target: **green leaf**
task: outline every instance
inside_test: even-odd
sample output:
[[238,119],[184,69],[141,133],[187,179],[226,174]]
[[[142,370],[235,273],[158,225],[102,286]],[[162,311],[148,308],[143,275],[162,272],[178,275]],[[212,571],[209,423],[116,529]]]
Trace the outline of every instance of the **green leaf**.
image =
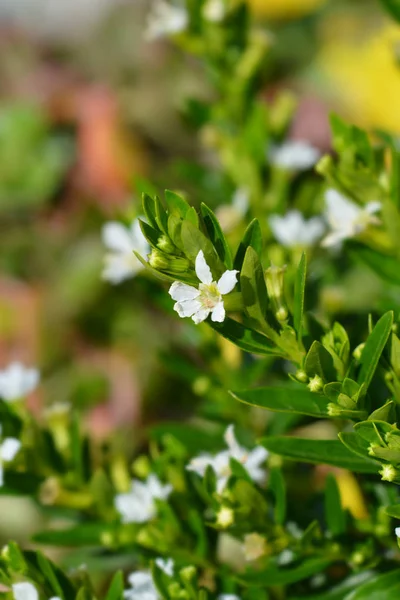
[[224,269],[211,242],[202,232],[189,221],[182,222],[181,235],[182,242],[186,256],[194,263],[199,252],[202,250],[206,261],[212,272],[213,276],[215,279],[221,275]]
[[381,2],[386,9],[396,21],[400,23],[400,0],[381,0]]
[[55,596],[62,598],[64,598],[64,595],[62,589],[51,564],[49,560],[40,552],[36,552],[37,561],[41,571],[50,585]]
[[400,569],[395,570],[378,576],[371,581],[368,581],[346,596],[344,600],[398,600],[400,596]]
[[233,263],[231,252],[216,216],[203,202],[201,205],[201,212],[207,232],[211,241],[215,248],[220,259],[228,269],[232,269]]
[[316,375],[320,376],[324,382],[331,382],[337,379],[336,373],[334,367],[332,356],[320,342],[314,340],[307,354],[304,365],[305,370],[308,376],[312,377]]
[[360,359],[361,369],[358,378],[358,382],[360,385],[364,383],[365,385],[365,389],[367,389],[373,377],[381,355],[389,337],[393,323],[393,312],[389,311],[380,318],[367,340]]
[[255,406],[278,412],[285,412],[301,414],[309,416],[325,418],[328,416],[327,407],[327,401],[324,396],[313,393],[303,388],[279,387],[265,387],[247,390],[230,392],[238,401]]
[[270,355],[281,356],[282,352],[265,336],[252,329],[246,327],[240,323],[226,316],[224,322],[220,323],[209,321],[208,322],[210,326],[224,337],[235,344],[241,349],[247,352],[263,355]]
[[290,597],[290,600],[344,600],[345,596],[351,591],[358,588],[363,583],[368,580],[369,581],[376,573],[369,571],[362,571],[347,578],[339,584],[324,590],[323,592],[311,595],[303,596]]
[[325,517],[328,529],[332,534],[334,536],[338,536],[344,533],[346,529],[346,515],[342,507],[339,489],[335,478],[333,474],[329,474],[326,480],[325,497]]
[[400,504],[395,504],[397,505],[390,505],[386,507],[385,506],[385,510],[386,514],[394,518],[400,519]]
[[258,255],[250,245],[246,251],[240,275],[240,286],[243,300],[246,312],[251,321],[255,326],[268,333],[272,328],[266,322],[265,316],[267,311],[268,299],[263,270]]
[[101,523],[87,523],[66,529],[50,529],[36,533],[33,537],[34,541],[50,545],[59,546],[88,546],[101,545],[104,534],[109,533],[112,535],[116,532],[116,527]]
[[285,523],[286,513],[286,487],[284,479],[282,473],[281,469],[277,468],[271,468],[269,476],[269,489],[273,494],[275,499],[274,516],[276,524],[282,525]]
[[400,375],[400,340],[396,334],[392,332],[391,336],[390,353],[390,362],[393,369],[398,378]]
[[385,404],[374,411],[369,415],[368,420],[378,420],[385,421],[389,423],[392,423],[396,421],[395,407],[393,400],[388,400]]
[[304,307],[304,302],[306,278],[306,273],[307,265],[305,252],[303,252],[299,265],[298,265],[295,282],[294,297],[294,306],[293,311],[294,327],[297,334],[298,340],[301,340],[302,334],[302,326]]
[[260,225],[257,219],[254,219],[248,226],[246,230],[243,238],[238,247],[234,260],[234,269],[241,271],[246,251],[248,247],[252,247],[260,257],[262,250],[262,234]]
[[184,219],[190,207],[186,200],[174,192],[170,190],[165,190],[165,199],[169,213],[170,214],[175,214]]
[[364,440],[371,444],[385,445],[385,435],[393,431],[393,427],[389,424],[384,421],[372,420],[367,420],[355,424],[354,428],[356,433]]
[[158,230],[159,228],[157,221],[156,214],[155,201],[148,194],[144,193],[142,197],[142,204],[144,213],[150,225],[154,230]]
[[345,468],[355,472],[368,473],[377,473],[379,466],[373,461],[359,457],[354,454],[349,450],[338,440],[318,440],[281,436],[262,438],[261,444],[271,452],[292,460],[320,464],[325,464]]
[[106,595],[105,600],[120,600],[123,598],[124,584],[123,574],[122,571],[117,571],[114,576],[109,587]]
[[139,223],[143,234],[144,236],[152,247],[156,247],[161,234],[159,230],[152,227],[151,226],[140,219],[139,218]]
[[328,565],[332,563],[332,559],[316,558],[306,559],[296,566],[289,566],[285,567],[278,565],[267,566],[259,572],[252,571],[243,575],[238,574],[238,579],[245,584],[264,587],[264,586],[287,585],[300,581],[324,570]]
[[[370,444],[364,439],[360,436],[353,432],[342,432],[338,434],[338,436],[341,442],[352,452],[356,454],[360,457],[368,459],[370,462],[374,462],[370,457],[369,452],[369,448]],[[379,464],[376,461],[375,463],[378,469]]]

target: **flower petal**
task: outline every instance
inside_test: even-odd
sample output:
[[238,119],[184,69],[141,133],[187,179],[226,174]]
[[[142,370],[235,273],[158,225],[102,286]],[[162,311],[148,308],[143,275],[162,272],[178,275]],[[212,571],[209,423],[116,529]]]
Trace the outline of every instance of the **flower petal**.
[[223,322],[225,318],[225,310],[223,301],[220,301],[211,312],[211,320],[214,322]]
[[192,286],[176,281],[170,286],[169,293],[173,300],[178,301],[192,300],[192,299],[196,298],[200,295],[200,291],[196,288]]
[[237,274],[240,272],[236,270],[226,270],[218,281],[217,286],[218,290],[222,295],[227,294],[232,291],[235,286],[237,282]]
[[12,585],[13,593],[15,600],[38,600],[39,596],[38,592],[33,584],[29,582],[21,582]]
[[147,255],[150,251],[150,247],[144,235],[143,235],[139,220],[140,219],[135,219],[132,223],[130,229],[131,230],[132,248],[138,252],[142,256]]
[[192,319],[196,325],[204,321],[208,317],[210,313],[210,309],[208,308],[203,308],[205,307],[201,308],[193,315]]
[[174,303],[174,309],[178,314],[182,318],[191,317],[201,309],[201,304],[198,300],[194,299],[195,300],[188,300]]
[[195,268],[196,274],[198,278],[202,283],[207,284],[211,284],[213,279],[212,278],[212,274],[210,269],[206,262],[203,251],[200,250],[196,257],[195,264]]
[[15,456],[21,447],[21,443],[18,439],[9,437],[10,438],[5,438],[0,447],[0,459],[7,462],[13,460]]
[[121,223],[112,221],[105,224],[102,229],[102,240],[106,247],[114,251],[127,253],[132,251],[134,246],[132,240],[129,229]]

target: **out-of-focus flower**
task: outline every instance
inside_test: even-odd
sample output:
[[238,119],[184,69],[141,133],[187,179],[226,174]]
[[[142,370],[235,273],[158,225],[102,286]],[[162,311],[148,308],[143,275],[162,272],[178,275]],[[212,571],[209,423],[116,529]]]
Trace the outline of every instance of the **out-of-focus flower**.
[[186,468],[187,470],[195,472],[201,476],[205,474],[207,467],[211,466],[215,473],[217,478],[217,489],[218,493],[222,493],[226,486],[231,475],[231,470],[230,461],[232,458],[241,463],[253,481],[260,483],[265,479],[265,471],[261,466],[268,456],[267,450],[261,446],[257,447],[250,451],[240,446],[237,441],[234,434],[234,425],[229,425],[224,436],[228,449],[215,455],[204,453],[193,459]]
[[400,537],[400,527],[396,527],[395,530],[395,534],[399,539]]
[[233,195],[231,204],[224,204],[219,206],[216,210],[216,215],[223,231],[228,232],[235,228],[241,222],[247,211],[249,206],[249,194],[247,190],[239,187]]
[[156,0],[148,17],[146,36],[147,40],[153,40],[178,33],[185,30],[188,24],[188,15],[186,9],[182,6],[170,4],[170,3],[164,0]]
[[[368,18],[368,26],[364,28],[364,22],[360,20],[358,12],[353,20],[348,12],[335,18],[330,15],[322,34],[327,39],[321,50],[319,62],[321,69],[326,76],[329,93],[346,112],[351,121],[363,127],[381,129],[400,134],[400,114],[398,109],[400,102],[400,81],[396,56],[396,50],[400,42],[400,28],[396,25],[388,25],[371,32],[371,20]],[[340,38],[332,32],[343,31]]]
[[[21,443],[18,439],[11,437],[6,437],[0,444],[0,487],[4,485],[4,478],[3,463],[12,461],[15,457],[21,447]],[[2,427],[0,424],[0,438],[2,433]]]
[[[12,585],[12,589],[15,600],[39,600],[39,596],[38,592],[36,588],[32,583],[28,582],[21,582]],[[60,597],[53,597],[49,600],[60,600]]]
[[326,205],[325,216],[331,231],[322,241],[321,245],[327,247],[338,246],[346,239],[354,237],[361,233],[370,225],[376,225],[380,223],[379,219],[375,215],[381,208],[381,202],[369,202],[365,206],[361,207],[333,189],[327,189],[325,196],[325,201]]
[[218,22],[224,19],[226,11],[225,0],[207,0],[203,8],[202,15],[208,20],[214,22]]
[[172,558],[166,559],[160,557],[155,560],[155,564],[166,574],[172,577],[174,572],[174,562]]
[[118,222],[109,222],[104,225],[102,231],[102,238],[105,245],[110,251],[105,255],[104,262],[104,268],[102,274],[102,278],[114,284],[117,284],[134,276],[144,268],[133,252],[134,251],[138,252],[141,256],[146,256],[150,249],[148,244],[141,230],[138,218],[132,222],[130,228]]
[[273,165],[282,169],[296,171],[300,171],[307,170],[314,166],[320,158],[321,154],[319,150],[306,141],[300,140],[294,140],[292,141],[288,141],[279,146],[272,147],[268,153],[268,157]]
[[20,362],[13,362],[5,369],[0,372],[0,397],[9,402],[21,399],[35,389],[39,381],[40,375],[38,370],[33,368],[25,368]]
[[136,479],[132,481],[131,492],[117,494],[114,500],[115,507],[121,516],[122,523],[143,523],[152,519],[157,513],[155,500],[166,500],[173,489],[170,484],[163,485],[155,474],[151,474],[145,482]]
[[251,533],[244,536],[243,550],[246,561],[253,561],[257,559],[266,554],[267,548],[266,541],[264,537],[257,533]]
[[195,263],[195,270],[197,276],[201,282],[198,289],[192,286],[179,282],[174,282],[170,288],[169,293],[172,299],[176,301],[174,308],[178,313],[181,318],[187,317],[191,317],[194,322],[198,324],[205,320],[211,314],[211,320],[215,322],[223,322],[225,318],[225,310],[222,296],[232,291],[236,284],[238,270],[227,270],[221,277],[218,282],[214,282],[211,271],[205,260],[203,251],[199,251]]
[[123,594],[126,600],[159,600],[160,596],[156,588],[152,577],[149,572],[139,572],[131,573],[128,577],[128,581],[131,587],[125,590]]
[[239,596],[238,596],[234,594],[222,594],[217,597],[217,600],[240,600]]
[[291,19],[300,17],[311,13],[319,8],[327,0],[247,0],[250,7],[258,16],[270,19]]
[[277,215],[271,215],[269,219],[269,224],[274,236],[279,243],[286,247],[309,246],[313,245],[322,235],[325,229],[325,225],[322,219],[318,217],[313,217],[307,220],[303,216],[298,210],[291,210],[283,216]]

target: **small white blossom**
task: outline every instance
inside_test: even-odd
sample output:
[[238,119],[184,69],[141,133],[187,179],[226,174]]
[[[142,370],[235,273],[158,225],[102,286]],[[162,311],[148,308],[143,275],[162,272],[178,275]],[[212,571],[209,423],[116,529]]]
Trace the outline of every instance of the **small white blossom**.
[[188,24],[188,15],[186,9],[182,6],[174,5],[164,0],[156,0],[148,17],[147,27],[145,37],[150,41],[170,35],[179,33],[185,30]]
[[[21,582],[12,585],[12,589],[15,600],[39,600],[39,596],[38,592],[36,588],[32,583],[28,582]],[[60,600],[60,597],[53,597],[49,600]]]
[[224,204],[219,206],[216,210],[216,215],[223,231],[228,232],[230,231],[240,224],[243,218],[246,214],[249,206],[249,192],[244,188],[238,188],[233,196],[231,204]]
[[[0,487],[4,485],[4,478],[3,463],[12,461],[15,457],[21,447],[21,443],[18,439],[11,437],[6,437],[0,444]],[[2,427],[0,424],[0,438],[2,433]]]
[[124,598],[127,600],[159,600],[160,596],[154,583],[151,573],[138,571],[129,575],[128,577],[128,581],[131,587],[123,591]]
[[157,513],[155,499],[166,500],[173,489],[170,484],[163,485],[155,474],[151,474],[145,483],[136,479],[132,481],[131,492],[117,494],[114,500],[115,507],[120,514],[123,523],[143,523],[152,519]]
[[103,242],[109,251],[105,256],[104,261],[104,268],[102,274],[102,278],[114,284],[117,284],[136,275],[139,271],[143,269],[143,266],[133,252],[134,251],[138,252],[141,256],[146,256],[150,249],[148,244],[141,230],[139,220],[135,219],[129,227],[117,222],[109,222],[104,225],[102,229],[102,236]]
[[303,216],[298,210],[291,210],[283,216],[277,215],[271,215],[269,219],[269,224],[273,234],[277,241],[286,247],[307,246],[313,245],[322,235],[325,229],[324,221],[318,217],[313,217],[307,220]]
[[380,223],[379,219],[374,214],[381,209],[381,202],[369,202],[362,208],[334,189],[328,189],[325,194],[325,204],[326,202],[325,216],[331,231],[322,241],[322,245],[326,247],[339,246],[346,239],[354,237],[361,233],[370,225],[376,225]]
[[35,389],[39,381],[40,375],[38,370],[33,368],[25,368],[20,362],[13,362],[5,369],[0,372],[0,397],[9,402],[23,398],[25,396]]
[[400,527],[396,527],[395,529],[395,533],[398,538],[400,538]]
[[311,145],[308,141],[298,140],[288,141],[279,146],[272,147],[269,153],[269,159],[274,166],[287,170],[300,171],[307,170],[315,165],[319,159],[321,155],[320,151]]
[[259,446],[250,451],[240,446],[235,437],[233,425],[229,425],[224,436],[228,449],[215,455],[204,453],[193,459],[186,468],[197,473],[201,476],[205,474],[207,467],[211,466],[215,473],[217,478],[217,489],[218,493],[222,493],[226,486],[231,475],[230,459],[232,458],[241,463],[252,480],[258,483],[262,483],[265,478],[265,470],[260,466],[267,459],[268,453],[264,447]]
[[211,314],[211,320],[215,322],[223,322],[225,318],[225,310],[222,296],[232,291],[236,284],[238,270],[227,270],[221,277],[218,282],[214,282],[212,276],[211,271],[205,260],[203,251],[200,251],[196,257],[195,266],[196,275],[201,282],[198,289],[192,286],[179,282],[174,282],[170,288],[169,293],[172,299],[176,301],[174,308],[182,318],[187,317],[191,317],[194,322],[198,324],[205,320]]
[[240,600],[239,596],[238,596],[234,594],[220,594],[217,598],[217,600]]
[[207,0],[203,8],[203,14],[204,18],[210,21],[214,22],[218,22],[223,20],[226,12],[225,8],[225,4],[224,0]]
[[171,577],[173,576],[174,572],[174,562],[172,558],[166,559],[160,557],[155,560],[155,564],[167,575]]

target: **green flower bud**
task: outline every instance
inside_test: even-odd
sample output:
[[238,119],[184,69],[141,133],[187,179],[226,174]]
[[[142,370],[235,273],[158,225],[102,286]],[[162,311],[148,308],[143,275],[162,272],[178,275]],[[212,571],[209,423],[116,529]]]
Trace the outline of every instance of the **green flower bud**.
[[324,384],[322,379],[319,375],[315,375],[314,377],[309,380],[308,387],[312,392],[320,392],[323,388]]
[[152,268],[159,270],[164,270],[168,269],[169,265],[169,259],[167,255],[157,249],[153,249],[149,257],[149,263]]
[[195,566],[191,565],[188,566],[183,568],[178,572],[180,576],[183,581],[190,582],[196,575],[196,570]]
[[295,374],[295,378],[300,382],[303,383],[307,383],[309,379],[308,375],[306,373],[303,369],[298,369]]
[[162,235],[159,239],[157,243],[157,247],[161,250],[167,254],[173,254],[176,249],[176,248],[171,239],[166,235]]
[[361,359],[363,348],[364,350],[365,344],[366,343],[362,343],[358,345],[353,352],[353,357],[358,361]]
[[268,296],[274,310],[276,319],[280,322],[286,321],[288,314],[286,307],[283,300],[284,276],[285,268],[277,267],[273,265],[265,271],[265,279]]
[[217,514],[216,524],[224,529],[230,527],[234,522],[234,511],[230,508],[226,506],[221,506],[221,507]]
[[382,481],[386,481],[391,482],[395,480],[398,474],[397,470],[390,464],[386,464],[388,465],[383,465],[382,469],[378,472],[381,476]]

